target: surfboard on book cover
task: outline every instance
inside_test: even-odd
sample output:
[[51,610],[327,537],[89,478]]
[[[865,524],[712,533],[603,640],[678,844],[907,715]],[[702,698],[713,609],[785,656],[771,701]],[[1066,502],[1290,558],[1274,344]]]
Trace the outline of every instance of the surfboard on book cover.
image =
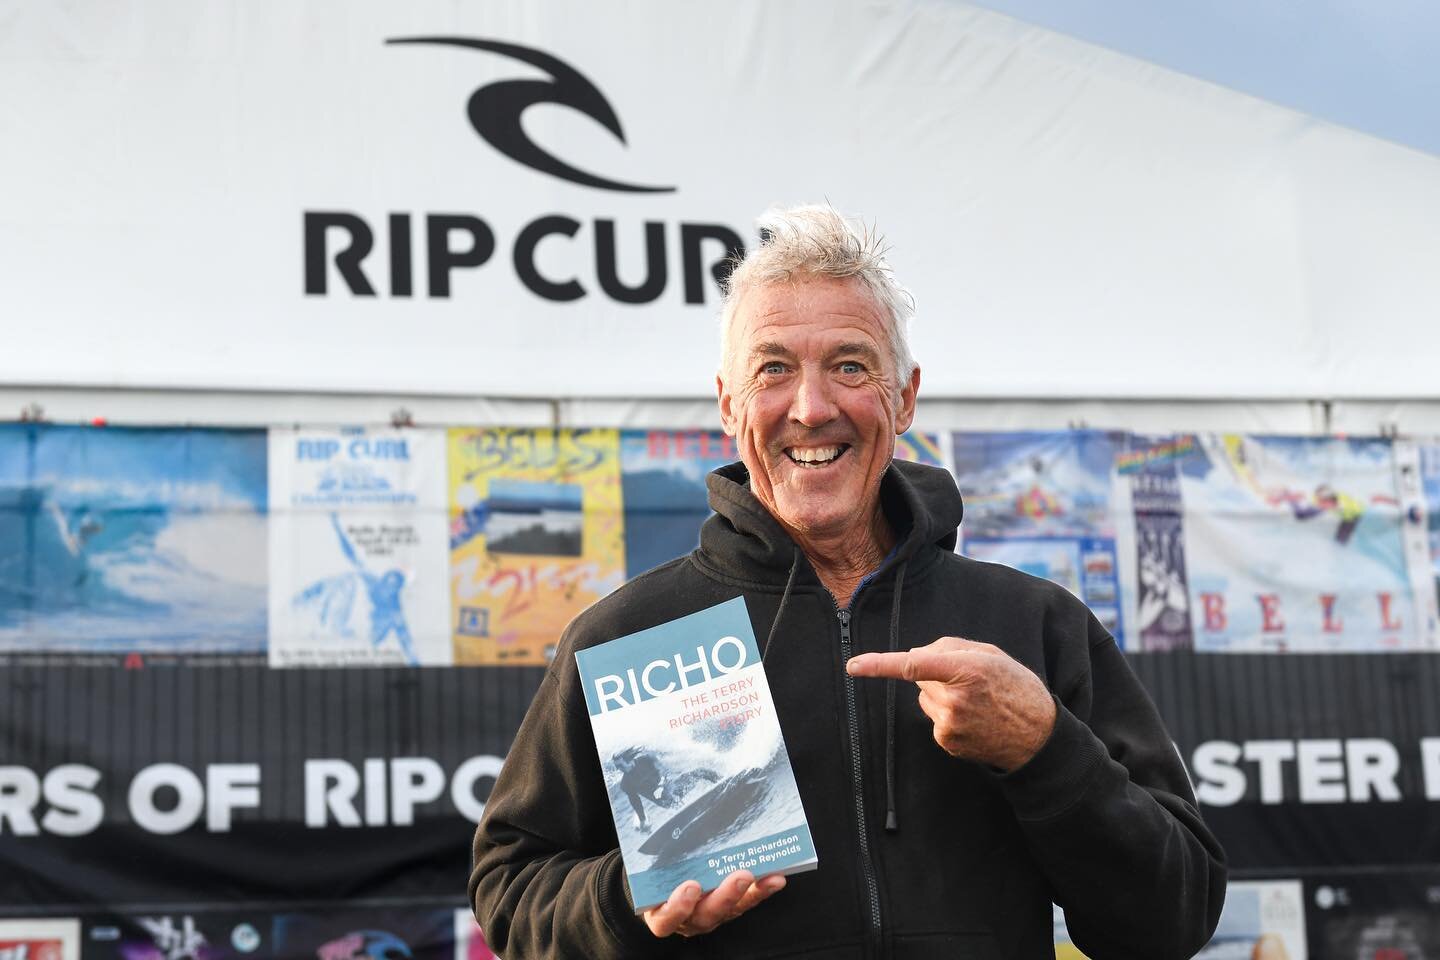
[[758,876],[814,869],[817,859],[743,597],[739,597],[681,618],[575,653],[636,913],[662,902],[682,881],[695,880],[708,892],[735,870],[746,869]]

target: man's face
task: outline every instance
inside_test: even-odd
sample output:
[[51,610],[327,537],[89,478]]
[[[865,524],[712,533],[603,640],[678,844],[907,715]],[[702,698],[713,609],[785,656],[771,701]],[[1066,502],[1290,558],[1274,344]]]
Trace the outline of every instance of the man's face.
[[858,281],[806,276],[796,280],[754,288],[744,295],[732,320],[729,343],[717,381],[721,416],[726,432],[736,438],[739,453],[751,476],[751,491],[787,529],[811,539],[866,531],[877,509],[880,478],[891,460],[896,435],[910,428],[920,371],[897,388],[894,361],[880,310]]

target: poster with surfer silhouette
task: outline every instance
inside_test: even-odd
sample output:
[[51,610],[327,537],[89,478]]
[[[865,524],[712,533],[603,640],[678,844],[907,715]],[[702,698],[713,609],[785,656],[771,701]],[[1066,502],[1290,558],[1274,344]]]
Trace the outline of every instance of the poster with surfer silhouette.
[[432,429],[355,427],[347,428],[272,429],[269,434],[270,564],[269,603],[269,664],[274,667],[343,666],[444,666],[453,662],[448,612],[447,504],[444,431]]
[[757,875],[800,872],[817,866],[815,851],[743,598],[737,598],[670,622],[575,653],[636,913],[663,902],[679,883],[694,879],[708,892],[735,870],[748,869]]

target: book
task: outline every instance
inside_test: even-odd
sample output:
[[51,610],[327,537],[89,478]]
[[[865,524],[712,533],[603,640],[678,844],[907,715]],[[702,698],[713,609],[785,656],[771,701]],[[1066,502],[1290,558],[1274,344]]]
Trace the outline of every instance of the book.
[[635,910],[640,912],[665,901],[680,883],[696,879],[707,892],[736,870],[749,869],[756,877],[814,869],[818,861],[743,597],[739,597],[681,618],[575,653]]

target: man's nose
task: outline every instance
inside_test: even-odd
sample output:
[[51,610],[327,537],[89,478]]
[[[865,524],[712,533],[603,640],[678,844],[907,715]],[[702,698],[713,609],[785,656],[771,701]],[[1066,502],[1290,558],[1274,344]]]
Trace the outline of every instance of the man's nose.
[[819,426],[834,420],[838,414],[838,410],[833,393],[833,386],[823,374],[801,371],[791,409],[791,419],[795,422],[812,427]]

